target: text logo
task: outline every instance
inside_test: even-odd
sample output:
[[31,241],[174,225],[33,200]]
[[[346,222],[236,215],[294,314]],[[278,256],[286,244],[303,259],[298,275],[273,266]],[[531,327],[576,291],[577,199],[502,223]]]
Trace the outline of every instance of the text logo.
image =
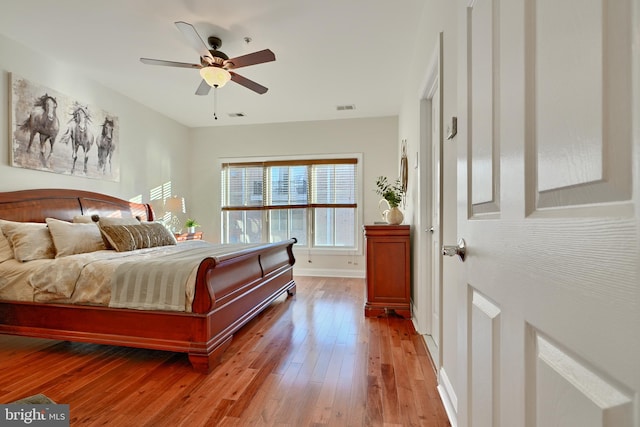
[[27,426],[50,427],[70,427],[69,416],[69,405],[65,404],[46,405],[40,404],[31,405],[25,404],[5,404],[0,406],[0,425],[5,426]]

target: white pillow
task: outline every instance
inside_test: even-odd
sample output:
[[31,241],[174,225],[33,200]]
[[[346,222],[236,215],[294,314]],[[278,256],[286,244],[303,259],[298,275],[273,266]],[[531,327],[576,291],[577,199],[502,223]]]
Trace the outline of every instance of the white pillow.
[[56,251],[55,258],[71,255],[92,252],[106,249],[99,227],[94,223],[71,223],[51,218],[46,218],[46,222],[53,240]]
[[55,248],[50,234],[45,223],[12,222],[12,221],[0,220],[0,226],[4,234],[11,245],[13,250],[14,256],[17,260],[22,262],[39,259],[53,259],[55,256]]
[[13,250],[9,242],[6,237],[2,231],[0,226],[0,263],[10,259],[14,258]]

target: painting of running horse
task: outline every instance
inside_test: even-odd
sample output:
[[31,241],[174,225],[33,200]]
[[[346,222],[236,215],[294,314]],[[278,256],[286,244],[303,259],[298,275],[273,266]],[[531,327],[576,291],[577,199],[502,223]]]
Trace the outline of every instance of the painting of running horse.
[[91,121],[91,117],[88,106],[84,106],[76,102],[73,107],[73,111],[70,113],[71,117],[68,123],[68,127],[60,141],[68,145],[71,143],[73,163],[70,173],[74,174],[76,170],[76,165],[79,147],[81,148],[84,155],[84,164],[83,171],[85,175],[88,171],[89,151],[94,143],[94,136],[90,128]]
[[[59,130],[59,120],[56,113],[57,107],[57,102],[55,98],[46,93],[35,100],[34,105],[34,110],[30,113],[28,118],[20,125],[20,129],[29,135],[29,141],[27,151],[31,151],[32,144],[35,136],[39,134],[41,161],[45,167],[53,151],[53,147]],[[45,157],[47,141],[51,145],[47,156]]]
[[104,175],[106,172],[107,159],[109,163],[109,172],[112,173],[112,156],[115,145],[113,141],[114,120],[112,118],[106,117],[102,126],[102,130],[101,134],[98,138],[97,144],[98,146],[98,168],[101,169]]
[[11,73],[11,119],[12,129],[11,162],[12,166],[88,178],[120,181],[119,155],[119,120],[117,116],[90,103],[82,102],[48,87],[30,81]]

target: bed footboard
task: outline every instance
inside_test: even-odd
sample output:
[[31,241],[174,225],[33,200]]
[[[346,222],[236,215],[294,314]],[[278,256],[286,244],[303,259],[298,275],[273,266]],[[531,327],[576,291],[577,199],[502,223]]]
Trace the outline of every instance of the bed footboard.
[[194,344],[189,352],[189,358],[194,368],[200,371],[208,371],[219,362],[220,357],[229,344],[234,333],[258,314],[277,298],[285,292],[290,296],[295,294],[295,285],[292,268],[295,261],[292,251],[292,247],[296,240],[291,240],[252,249],[230,256],[207,259],[200,266],[193,309],[207,314],[206,334],[206,345]]

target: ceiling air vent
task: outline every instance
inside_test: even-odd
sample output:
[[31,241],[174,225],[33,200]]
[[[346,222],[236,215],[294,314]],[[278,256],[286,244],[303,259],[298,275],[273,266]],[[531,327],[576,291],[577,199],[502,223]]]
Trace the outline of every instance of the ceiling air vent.
[[229,117],[245,117],[245,114],[241,112],[237,112],[239,113],[228,113]]
[[355,105],[351,104],[352,105],[338,105],[336,108],[337,111],[344,111],[351,110],[355,110]]

